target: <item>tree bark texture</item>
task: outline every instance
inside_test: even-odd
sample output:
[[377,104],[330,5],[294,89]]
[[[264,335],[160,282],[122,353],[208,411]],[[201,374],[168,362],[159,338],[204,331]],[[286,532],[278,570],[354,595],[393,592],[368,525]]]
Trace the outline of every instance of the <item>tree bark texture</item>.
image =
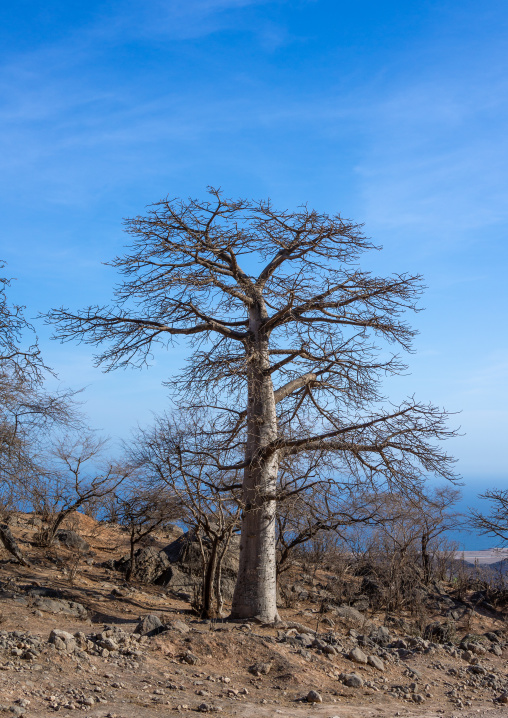
[[277,420],[273,384],[269,370],[268,336],[261,328],[264,312],[261,302],[250,310],[249,325],[253,338],[248,350],[248,389],[246,467],[244,471],[243,490],[244,511],[242,517],[239,572],[233,599],[231,616],[237,618],[255,618],[268,623],[278,620],[276,600],[276,554],[275,545],[276,491],[278,467],[278,452],[273,452],[267,455],[262,451],[277,439]]

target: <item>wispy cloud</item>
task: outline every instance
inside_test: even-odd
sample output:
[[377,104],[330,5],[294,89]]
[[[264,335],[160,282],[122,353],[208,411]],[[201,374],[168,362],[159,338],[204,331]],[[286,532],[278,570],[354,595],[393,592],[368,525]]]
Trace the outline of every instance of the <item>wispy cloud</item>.
[[425,245],[432,245],[432,235],[438,244],[469,241],[478,230],[505,223],[508,218],[508,138],[501,128],[508,118],[508,82],[506,78],[507,63],[503,60],[502,64],[494,63],[495,69],[460,79],[447,77],[417,78],[413,85],[400,87],[386,100],[374,104],[366,133],[365,156],[356,169],[362,180],[368,222],[377,227],[406,232],[410,229],[420,236],[426,233]]

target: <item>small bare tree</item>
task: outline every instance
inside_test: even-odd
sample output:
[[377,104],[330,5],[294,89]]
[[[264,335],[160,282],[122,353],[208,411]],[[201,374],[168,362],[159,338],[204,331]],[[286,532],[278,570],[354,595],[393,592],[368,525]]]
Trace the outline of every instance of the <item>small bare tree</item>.
[[[14,507],[26,507],[26,487],[41,471],[40,455],[42,445],[46,443],[48,432],[54,427],[76,427],[79,423],[72,400],[75,393],[63,390],[52,394],[44,391],[43,380],[50,370],[43,362],[34,329],[24,316],[24,307],[10,303],[7,296],[10,280],[2,277],[0,281],[0,503],[2,507],[2,519],[6,521]],[[5,523],[0,528],[0,539],[7,550],[21,563],[26,562],[11,532]]]
[[416,605],[420,590],[434,579],[441,550],[446,547],[446,532],[460,524],[460,514],[450,511],[461,493],[449,486],[435,488],[427,493],[407,494],[385,494],[379,496],[374,526],[364,531],[364,560],[368,569],[367,573],[380,588],[376,601],[390,610],[394,610]]
[[[195,607],[203,617],[212,618],[222,615],[223,601],[221,586],[223,563],[234,535],[239,530],[241,508],[238,477],[233,471],[227,474],[218,471],[215,466],[202,451],[202,436],[209,424],[206,418],[193,412],[179,412],[172,417],[164,416],[159,418],[152,429],[141,431],[131,453],[144,468],[148,468],[158,480],[164,482],[178,502],[181,520],[193,534],[199,544],[202,564],[202,579],[200,596],[195,599]],[[186,452],[182,452],[182,446],[186,446]]]
[[276,621],[276,529],[277,481],[281,462],[299,455],[310,460],[318,452],[334,465],[335,475],[363,476],[374,483],[408,487],[421,484],[427,473],[453,479],[452,461],[438,444],[454,434],[447,428],[445,411],[410,398],[399,405],[382,408],[381,378],[398,373],[405,367],[397,355],[385,350],[390,343],[408,351],[415,332],[401,319],[404,310],[414,310],[423,285],[418,275],[375,276],[358,268],[359,255],[375,246],[364,237],[360,226],[337,215],[331,216],[302,207],[295,211],[276,211],[269,201],[227,200],[220,191],[210,189],[211,201],[165,199],[152,206],[146,216],[128,220],[126,227],[133,240],[130,249],[112,263],[126,276],[113,307],[91,306],[78,314],[63,308],[51,312],[48,319],[56,324],[58,338],[109,346],[97,359],[108,368],[146,364],[157,344],[168,347],[176,338],[187,337],[195,349],[185,374],[170,383],[179,394],[178,403],[214,410],[217,420],[207,434],[203,449],[214,461],[217,474],[242,471],[242,519],[240,566],[231,616]]
[[167,486],[163,484],[153,485],[153,482],[147,481],[145,475],[140,475],[139,468],[129,479],[127,485],[122,485],[120,493],[114,495],[115,506],[113,511],[117,521],[129,530],[130,558],[126,573],[126,580],[130,582],[136,571],[136,546],[145,540],[155,531],[171,521],[181,516],[181,511],[177,497],[169,491]]
[[[277,516],[277,571],[279,575],[288,569],[292,563],[291,559],[296,552],[318,537],[333,533],[332,541],[334,544],[341,538],[345,539],[346,530],[357,524],[364,526],[371,525],[378,522],[378,508],[374,494],[364,492],[355,484],[351,486],[338,485],[331,481],[327,488],[320,483],[312,488],[295,493],[290,493],[285,500],[279,500]],[[284,496],[283,489],[280,496]]]
[[490,503],[490,511],[487,513],[483,513],[475,509],[470,509],[470,521],[472,526],[482,534],[496,537],[504,543],[508,543],[508,489],[490,489],[479,495],[479,498]]
[[37,540],[42,545],[51,546],[59,529],[67,517],[91,501],[102,498],[115,491],[125,479],[131,475],[133,468],[108,461],[103,456],[106,440],[98,438],[89,433],[78,437],[66,437],[57,442],[53,450],[52,461],[47,463],[45,472],[27,484],[26,489],[35,511],[41,514],[47,526],[40,531]]

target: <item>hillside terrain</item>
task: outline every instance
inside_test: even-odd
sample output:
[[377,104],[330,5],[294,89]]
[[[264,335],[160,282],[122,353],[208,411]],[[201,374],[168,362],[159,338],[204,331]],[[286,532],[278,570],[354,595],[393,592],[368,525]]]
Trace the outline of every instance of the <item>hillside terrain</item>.
[[[310,716],[350,718],[358,716],[504,716],[508,714],[508,634],[505,613],[481,601],[475,596],[458,596],[445,584],[435,585],[425,598],[427,624],[423,626],[406,613],[377,613],[368,607],[342,605],[334,599],[329,576],[321,570],[310,574],[294,569],[291,599],[280,608],[282,622],[274,626],[251,622],[203,621],[191,610],[191,595],[168,586],[126,583],[114,563],[128,553],[128,537],[120,526],[104,524],[77,513],[68,524],[90,547],[80,549],[59,544],[47,550],[34,544],[39,522],[29,514],[16,514],[9,525],[29,565],[21,566],[4,550],[0,562],[0,710],[7,716],[87,716],[91,718],[158,718],[204,713],[249,718],[260,716]],[[156,534],[151,546],[160,549],[175,541],[182,532],[177,528]]]

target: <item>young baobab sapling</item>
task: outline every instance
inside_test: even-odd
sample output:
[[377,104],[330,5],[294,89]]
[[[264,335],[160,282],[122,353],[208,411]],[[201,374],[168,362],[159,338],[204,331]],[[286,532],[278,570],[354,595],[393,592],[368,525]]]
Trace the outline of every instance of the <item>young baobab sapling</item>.
[[133,237],[129,250],[111,263],[125,276],[112,307],[91,306],[77,314],[64,308],[52,311],[48,319],[56,324],[58,338],[107,346],[97,360],[107,368],[146,364],[157,344],[167,347],[178,337],[187,337],[194,349],[184,374],[170,384],[180,393],[179,403],[208,408],[224,419],[215,450],[209,457],[219,472],[243,471],[240,566],[231,616],[272,621],[277,620],[275,526],[279,463],[296,456],[309,457],[320,451],[338,474],[361,475],[369,481],[399,486],[419,484],[427,472],[453,479],[452,461],[439,447],[439,442],[453,434],[446,426],[446,412],[411,398],[399,405],[381,409],[380,381],[384,376],[400,372],[404,363],[375,345],[373,339],[409,350],[415,332],[400,318],[405,310],[414,310],[422,288],[419,275],[374,276],[358,267],[360,254],[374,248],[354,222],[301,207],[295,211],[277,211],[269,201],[227,200],[219,190],[210,189],[210,201],[165,199],[151,206],[147,214],[126,221],[126,231]]

